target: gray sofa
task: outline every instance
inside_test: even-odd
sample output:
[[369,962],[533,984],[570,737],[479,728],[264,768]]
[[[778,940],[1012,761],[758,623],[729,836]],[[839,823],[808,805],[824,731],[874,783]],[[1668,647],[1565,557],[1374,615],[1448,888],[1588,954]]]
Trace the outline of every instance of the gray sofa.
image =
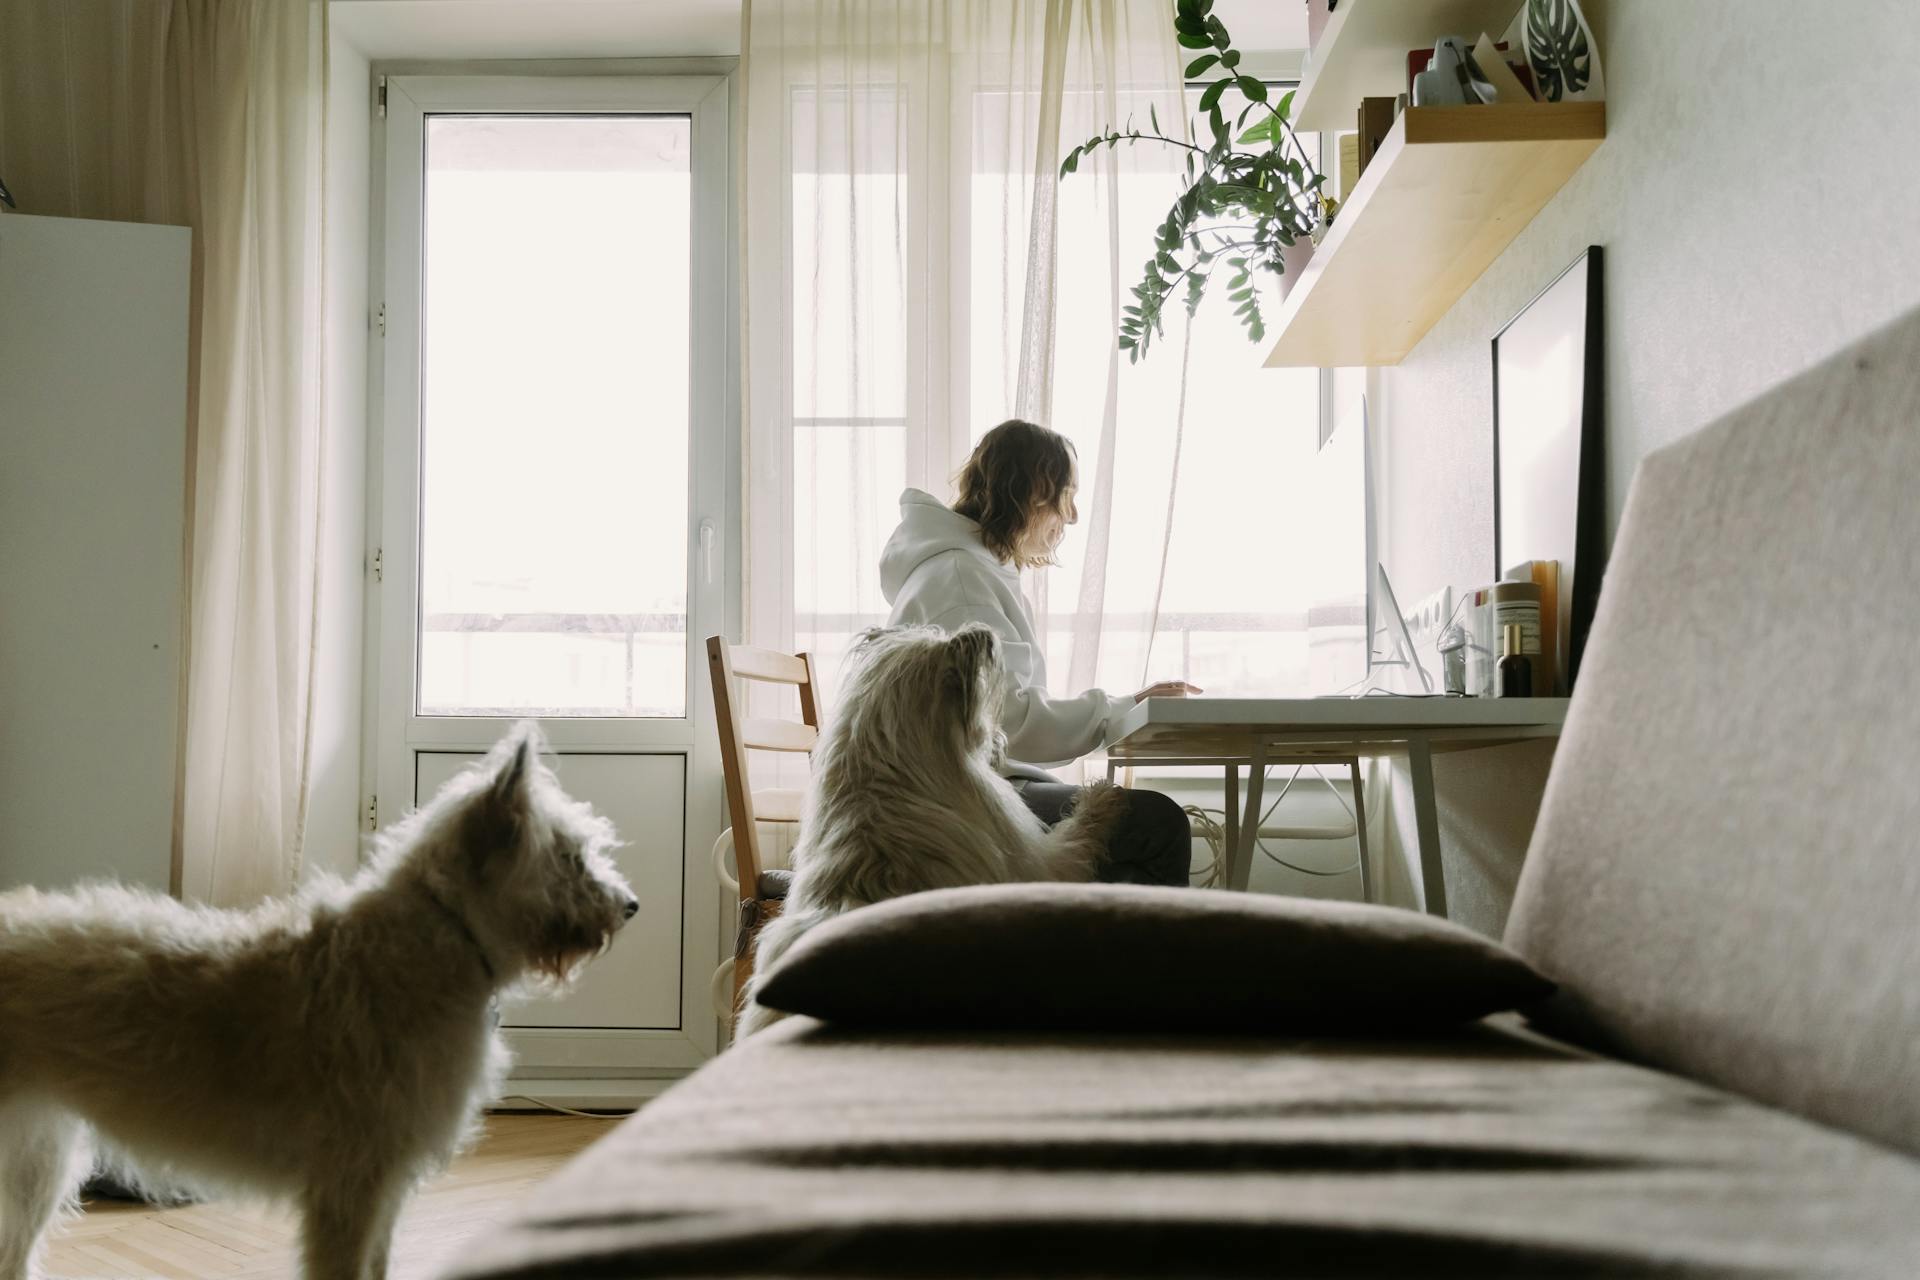
[[1331,1039],[852,1031],[797,1017],[725,1055],[646,1109],[547,1185],[453,1270],[459,1277],[701,1275],[1920,1274],[1920,785],[1920,671],[1912,658],[1920,598],[1920,322],[1916,313],[1644,463],[1632,491],[1506,938],[1562,990],[1526,1027],[1510,1017],[1422,1038]]

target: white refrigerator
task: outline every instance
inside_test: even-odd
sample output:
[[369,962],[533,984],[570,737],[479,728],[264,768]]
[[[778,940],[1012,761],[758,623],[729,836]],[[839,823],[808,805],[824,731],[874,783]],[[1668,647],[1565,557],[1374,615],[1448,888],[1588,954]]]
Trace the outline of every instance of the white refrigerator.
[[0,891],[23,883],[52,888],[102,876],[169,891],[175,880],[172,853],[181,680],[191,232],[182,228],[0,213]]

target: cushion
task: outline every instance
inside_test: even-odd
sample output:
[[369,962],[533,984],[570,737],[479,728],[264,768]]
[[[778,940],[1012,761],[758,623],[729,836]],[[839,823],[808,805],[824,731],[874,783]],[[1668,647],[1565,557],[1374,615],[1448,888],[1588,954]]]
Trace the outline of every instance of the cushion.
[[1563,989],[1547,1025],[1556,1032],[1914,1151],[1920,1151],[1920,787],[1920,668],[1913,641],[1920,610],[1920,500],[1920,310],[1708,427],[1644,459],[1629,495],[1582,668],[1507,928],[1506,941]]
[[1504,1027],[1500,1016],[1420,1038],[1146,1036],[1073,1032],[851,1028],[795,1018],[748,1037],[652,1102],[544,1185],[516,1198],[441,1280],[633,1280],[638,1277],[978,1280],[988,1277],[1148,1278],[1407,1277],[1881,1277],[1913,1280],[1920,1251],[1920,1160],[1676,1077],[1573,1051]]
[[1553,987],[1501,945],[1445,921],[1401,909],[1207,890],[1129,885],[1014,884],[937,890],[910,895],[845,914],[809,931],[766,975],[756,998],[773,1009],[866,1026],[1288,1033],[1422,1031],[1514,1008],[1547,996]]

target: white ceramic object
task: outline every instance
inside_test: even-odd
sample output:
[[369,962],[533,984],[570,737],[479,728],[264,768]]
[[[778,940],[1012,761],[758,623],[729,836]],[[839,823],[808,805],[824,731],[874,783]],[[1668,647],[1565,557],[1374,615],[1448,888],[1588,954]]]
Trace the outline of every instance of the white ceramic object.
[[1597,40],[1577,0],[1528,0],[1524,10],[1523,43],[1541,101],[1552,102],[1605,101],[1605,85]]

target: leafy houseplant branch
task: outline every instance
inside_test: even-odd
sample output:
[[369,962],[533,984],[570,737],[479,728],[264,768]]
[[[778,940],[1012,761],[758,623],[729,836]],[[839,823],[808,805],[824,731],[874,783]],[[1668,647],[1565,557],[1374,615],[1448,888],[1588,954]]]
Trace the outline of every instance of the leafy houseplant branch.
[[[1266,332],[1253,271],[1285,272],[1285,250],[1309,234],[1318,216],[1316,192],[1324,181],[1288,122],[1292,93],[1271,102],[1266,83],[1237,69],[1242,59],[1222,22],[1211,13],[1214,0],[1175,0],[1175,33],[1182,47],[1206,51],[1184,69],[1188,80],[1216,71],[1197,103],[1205,132],[1196,125],[1193,135],[1212,139],[1206,146],[1166,134],[1150,104],[1150,130],[1110,128],[1071,149],[1060,166],[1061,179],[1076,171],[1082,159],[1098,151],[1147,142],[1186,152],[1185,184],[1155,233],[1154,252],[1132,292],[1135,303],[1123,308],[1118,343],[1136,361],[1163,332],[1164,302],[1182,285],[1189,316],[1196,310],[1221,262],[1230,269],[1226,286],[1250,340],[1259,341]],[[1237,90],[1248,102],[1230,128],[1220,103],[1229,88]],[[1248,128],[1247,119],[1263,107],[1267,116]],[[1216,220],[1234,214],[1243,220],[1227,223]]]

